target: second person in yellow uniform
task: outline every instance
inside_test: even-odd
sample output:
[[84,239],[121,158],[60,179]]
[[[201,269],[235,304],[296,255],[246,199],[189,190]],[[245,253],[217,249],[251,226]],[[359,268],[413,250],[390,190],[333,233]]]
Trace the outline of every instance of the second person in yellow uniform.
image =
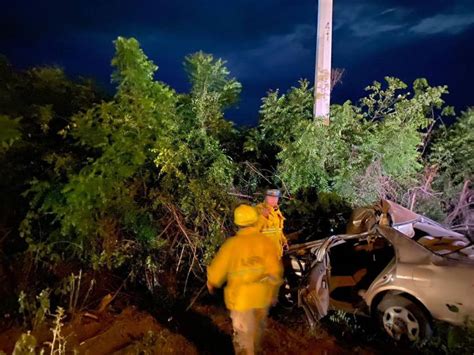
[[271,189],[266,191],[265,200],[256,206],[257,210],[259,213],[259,218],[258,227],[261,233],[272,240],[277,247],[280,259],[282,257],[284,249],[288,248],[288,243],[283,231],[285,219],[279,208],[278,204],[280,195],[280,191],[276,189]]

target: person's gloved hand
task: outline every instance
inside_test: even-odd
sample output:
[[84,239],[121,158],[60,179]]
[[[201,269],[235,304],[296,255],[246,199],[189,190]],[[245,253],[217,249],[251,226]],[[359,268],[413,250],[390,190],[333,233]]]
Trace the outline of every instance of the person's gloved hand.
[[208,282],[207,283],[207,287],[209,294],[213,295],[215,291],[215,289],[213,285]]
[[278,297],[277,296],[273,297],[273,298],[271,302],[271,306],[273,307],[274,306],[278,303]]

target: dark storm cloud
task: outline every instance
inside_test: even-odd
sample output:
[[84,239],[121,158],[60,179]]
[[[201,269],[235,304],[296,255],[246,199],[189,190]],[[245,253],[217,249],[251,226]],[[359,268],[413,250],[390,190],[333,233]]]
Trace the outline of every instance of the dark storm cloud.
[[[285,91],[302,77],[313,79],[314,71],[315,35],[317,1],[250,0],[232,1],[127,1],[123,0],[73,1],[50,0],[46,2],[22,0],[5,4],[0,15],[0,51],[6,54],[14,64],[23,66],[39,64],[58,64],[71,73],[93,76],[103,83],[108,83],[111,70],[109,63],[113,53],[112,41],[118,36],[134,36],[140,41],[144,50],[160,67],[157,77],[181,91],[188,87],[182,67],[183,56],[198,50],[209,52],[228,61],[231,72],[243,83],[244,89],[238,110],[229,111],[229,116],[241,122],[255,122],[261,97],[270,89],[280,88]],[[363,92],[363,88],[373,80],[382,80],[384,75],[397,75],[408,81],[424,75],[434,82],[450,84],[453,101],[463,106],[474,104],[473,100],[466,94],[468,79],[473,79],[472,58],[474,35],[474,2],[470,0],[445,1],[372,0],[368,1],[335,0],[333,66],[347,68],[343,84],[335,92],[334,102],[358,98]]]
[[27,33],[38,37],[66,31],[85,31],[93,33],[114,33],[118,31],[147,33],[158,31],[162,33],[187,37],[200,36],[210,36],[216,38],[226,37],[232,40],[242,40],[257,39],[269,33],[287,32],[294,23],[300,21],[304,18],[311,19],[312,16],[306,16],[308,12],[312,15],[316,7],[312,1],[299,1],[297,6],[290,1],[265,0],[261,1],[236,1],[232,2],[216,1],[122,1],[118,0],[98,1],[64,1],[52,0],[45,2],[24,0],[9,3],[3,13],[4,22],[15,30],[13,34],[18,33],[17,38]]

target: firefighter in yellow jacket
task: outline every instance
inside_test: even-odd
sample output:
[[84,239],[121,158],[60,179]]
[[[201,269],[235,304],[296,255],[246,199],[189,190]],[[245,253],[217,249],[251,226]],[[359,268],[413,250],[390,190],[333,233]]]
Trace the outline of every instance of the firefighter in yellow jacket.
[[279,254],[280,259],[283,254],[283,250],[288,247],[288,243],[283,231],[284,223],[285,219],[279,208],[278,203],[280,195],[280,191],[276,189],[267,190],[264,202],[257,205],[257,210],[259,213],[259,218],[258,227],[260,231],[274,242],[277,247]]
[[207,286],[211,294],[216,287],[221,287],[226,280],[227,282],[224,292],[225,305],[230,311],[234,332],[233,342],[236,354],[253,354],[258,350],[269,307],[276,302],[279,287],[282,281],[282,265],[275,245],[268,239],[263,237],[257,228],[258,216],[257,210],[253,207],[248,205],[239,205],[234,212],[234,223],[241,228],[234,237],[229,238],[222,246],[213,260],[207,270]]

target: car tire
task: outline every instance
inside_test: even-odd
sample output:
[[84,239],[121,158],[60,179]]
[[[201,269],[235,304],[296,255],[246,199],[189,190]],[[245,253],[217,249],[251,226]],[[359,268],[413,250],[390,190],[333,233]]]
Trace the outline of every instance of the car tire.
[[432,329],[429,317],[423,308],[408,298],[398,295],[386,295],[377,306],[377,315],[379,323],[384,331],[392,338],[396,341],[409,344],[417,343],[421,343],[427,340],[432,334]]

